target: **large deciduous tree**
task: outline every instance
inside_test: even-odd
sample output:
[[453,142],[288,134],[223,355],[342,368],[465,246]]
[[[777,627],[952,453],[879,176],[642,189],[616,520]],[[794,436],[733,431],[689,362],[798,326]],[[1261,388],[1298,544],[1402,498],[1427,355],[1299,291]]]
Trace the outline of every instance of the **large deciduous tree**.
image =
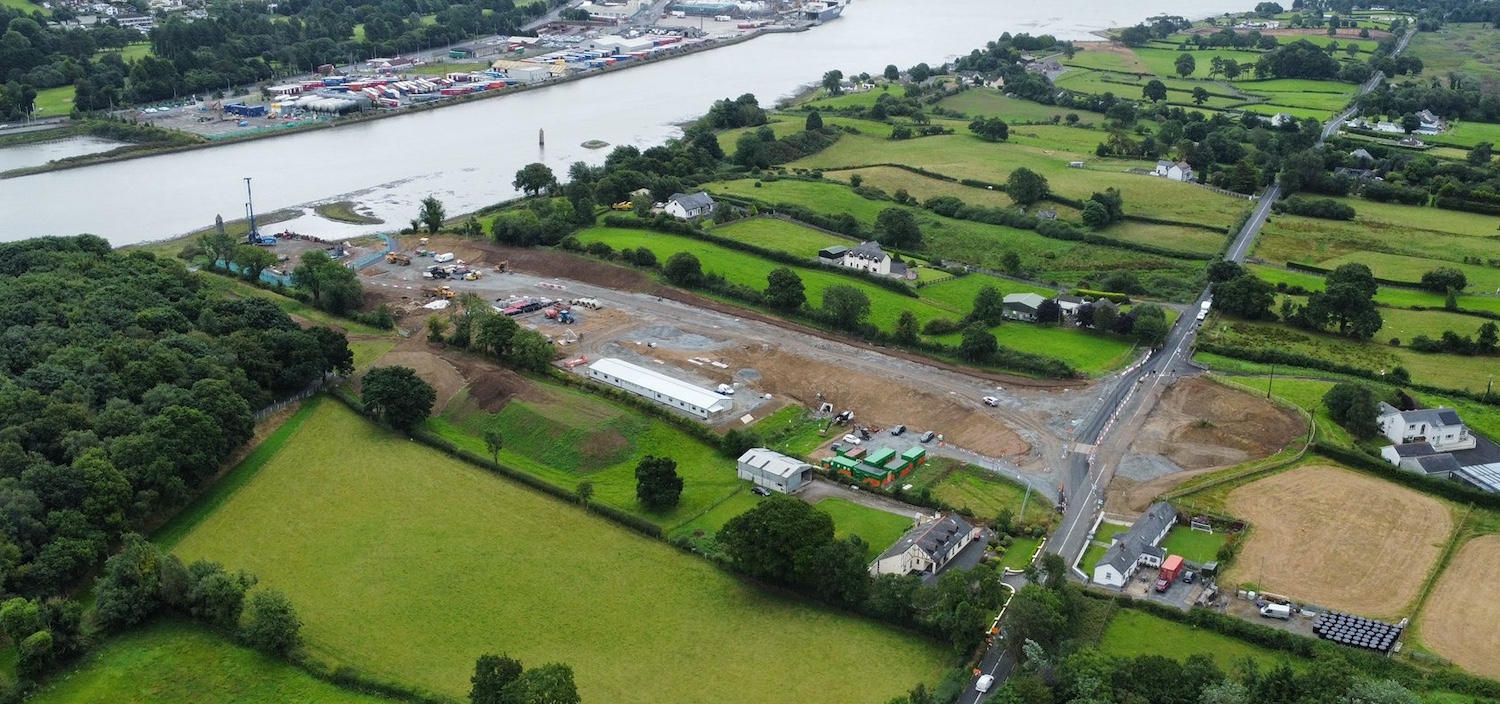
[[470,700],[472,704],[509,704],[503,693],[505,688],[521,676],[524,669],[519,661],[506,655],[485,654],[477,658],[471,682]]
[[1001,324],[1004,319],[1004,296],[995,286],[985,285],[976,293],[968,320],[981,322],[986,328]]
[[704,277],[700,261],[696,256],[689,252],[678,252],[667,259],[662,271],[668,281],[679,286],[692,287],[699,285]]
[[684,485],[683,479],[677,474],[675,461],[669,457],[646,456],[639,461],[635,470],[637,482],[637,499],[648,511],[662,511],[674,508],[678,504]]
[[765,291],[766,302],[772,307],[783,312],[797,312],[806,302],[805,287],[800,277],[788,267],[778,267],[770,272],[767,277],[767,287]]
[[361,380],[361,398],[366,412],[379,418],[393,428],[403,432],[410,432],[423,422],[429,415],[435,401],[435,390],[411,368],[402,366],[372,368]]
[[1374,392],[1366,385],[1350,383],[1339,383],[1328,390],[1323,397],[1323,403],[1332,418],[1357,438],[1366,439],[1376,436],[1380,431],[1376,421],[1378,414],[1378,400]]
[[300,629],[302,624],[290,600],[282,593],[273,589],[263,589],[254,593],[250,600],[249,609],[245,622],[241,629],[241,637],[246,644],[258,650],[283,657],[301,645]]
[[522,191],[527,197],[534,197],[555,187],[557,183],[557,179],[551,169],[542,163],[532,163],[525,166],[517,172],[513,184],[516,189]]
[[443,203],[434,196],[429,195],[421,201],[421,207],[419,213],[419,218],[426,227],[429,234],[436,235],[446,218],[446,213]]
[[835,325],[852,330],[858,328],[871,311],[871,304],[868,295],[860,289],[850,285],[836,284],[824,290],[822,300],[822,310]]
[[1025,167],[1021,167],[1012,171],[1008,177],[1006,185],[1006,192],[1015,202],[1023,206],[1030,206],[1044,199],[1049,193],[1048,183],[1044,177]]
[[903,208],[892,207],[883,209],[878,213],[874,227],[877,241],[887,246],[902,249],[919,249],[922,243],[922,233],[914,215],[910,211]]

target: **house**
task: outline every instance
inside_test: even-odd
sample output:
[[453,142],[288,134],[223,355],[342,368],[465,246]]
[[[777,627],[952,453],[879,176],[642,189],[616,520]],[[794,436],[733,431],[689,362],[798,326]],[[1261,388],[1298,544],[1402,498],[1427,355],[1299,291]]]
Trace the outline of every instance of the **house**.
[[148,15],[137,14],[133,13],[121,13],[114,16],[120,28],[133,29],[142,33],[146,33],[154,28],[154,18]]
[[868,241],[851,248],[842,246],[830,246],[819,251],[818,256],[819,263],[831,266],[839,266],[858,269],[876,274],[901,277],[905,278],[908,274],[908,268],[905,263],[896,261],[882,249],[878,242]]
[[1373,169],[1363,168],[1337,167],[1333,170],[1335,175],[1348,177],[1362,182],[1367,181],[1376,181],[1381,180]]
[[1424,142],[1412,136],[1408,136],[1395,143],[1399,146],[1411,148],[1421,148],[1426,146]]
[[1395,445],[1424,442],[1438,453],[1475,449],[1477,443],[1475,436],[1470,433],[1455,411],[1449,408],[1425,409],[1401,411],[1383,401],[1379,406],[1377,424],[1385,436]]
[[[1390,445],[1381,449],[1381,456],[1387,461],[1405,470],[1426,476],[1448,479],[1483,491],[1500,492],[1500,445],[1482,436],[1467,431],[1470,448],[1464,449],[1457,441],[1457,429],[1445,428],[1436,436],[1440,442],[1449,435],[1453,436],[1443,447],[1436,447],[1430,438]],[[1377,421],[1385,420],[1382,431],[1389,425],[1393,432],[1408,416],[1420,423],[1422,419],[1421,412],[1407,411],[1397,420],[1392,412],[1385,412]],[[1438,409],[1451,414],[1451,409]],[[1386,411],[1387,405],[1382,403],[1382,411]],[[1456,445],[1461,449],[1452,449]]]
[[873,576],[888,574],[904,575],[909,574],[936,575],[955,556],[979,535],[979,531],[957,515],[952,513],[939,516],[925,523],[920,523],[904,535],[878,557],[871,566],[870,571]]
[[796,492],[812,481],[813,471],[811,465],[791,457],[763,448],[752,448],[739,457],[737,463],[738,477],[770,490],[788,494]]
[[1441,118],[1433,113],[1428,108],[1415,113],[1420,123],[1419,130],[1426,132],[1433,133],[1444,131],[1448,124]]
[[1362,166],[1366,165],[1372,162],[1374,159],[1373,155],[1364,148],[1359,148],[1349,153],[1349,156],[1357,161]]
[[1186,161],[1172,162],[1161,160],[1157,162],[1154,174],[1158,176],[1162,176],[1175,181],[1185,182],[1193,180],[1193,169]]
[[1289,126],[1294,126],[1298,124],[1296,116],[1286,113],[1276,113],[1270,120],[1272,127],[1279,128]]
[[1035,215],[1039,220],[1055,220],[1058,214],[1055,209],[1043,209],[1036,211]]
[[1009,319],[1033,322],[1037,320],[1038,309],[1046,299],[1036,293],[1023,293],[1019,294],[1006,294],[1003,299],[1003,316]]
[[665,203],[664,211],[674,217],[685,220],[691,220],[711,216],[717,205],[706,192],[701,191],[693,194],[674,193]]
[[617,387],[669,407],[703,419],[709,418],[730,410],[733,405],[732,400],[710,390],[688,383],[653,370],[645,368],[614,358],[601,358],[588,366],[586,374],[591,379]]
[[1078,309],[1082,307],[1086,302],[1084,298],[1068,294],[1059,294],[1055,299],[1061,314],[1067,318],[1073,318],[1077,313]]
[[1093,570],[1093,582],[1106,586],[1123,587],[1141,565],[1159,567],[1166,556],[1166,551],[1158,546],[1178,520],[1176,510],[1168,502],[1157,502],[1148,508],[1147,512],[1138,518],[1126,532],[1116,535],[1112,544]]

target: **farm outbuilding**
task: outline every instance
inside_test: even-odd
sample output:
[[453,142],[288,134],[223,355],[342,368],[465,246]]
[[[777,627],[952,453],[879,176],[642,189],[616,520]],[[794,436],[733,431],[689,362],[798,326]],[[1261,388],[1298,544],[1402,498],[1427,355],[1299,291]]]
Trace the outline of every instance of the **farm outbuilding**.
[[752,448],[739,457],[737,465],[739,478],[750,481],[757,485],[771,490],[789,494],[795,492],[812,481],[813,471],[811,465],[791,457],[763,448]]
[[591,364],[586,370],[589,378],[620,388],[678,410],[706,419],[727,411],[733,406],[731,400],[712,391],[646,368],[613,358],[603,358]]

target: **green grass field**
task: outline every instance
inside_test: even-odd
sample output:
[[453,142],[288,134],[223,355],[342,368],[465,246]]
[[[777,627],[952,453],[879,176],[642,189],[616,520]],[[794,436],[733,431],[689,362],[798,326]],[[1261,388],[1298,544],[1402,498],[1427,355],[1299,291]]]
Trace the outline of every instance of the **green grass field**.
[[[552,384],[537,384],[531,389],[539,398],[524,400],[512,399],[497,413],[489,413],[468,402],[468,390],[460,393],[439,416],[429,420],[429,426],[441,435],[482,456],[490,456],[482,437],[485,429],[498,428],[506,442],[499,461],[572,491],[584,479],[594,484],[594,501],[638,514],[669,529],[680,524],[717,503],[739,488],[732,460],[718,456],[717,451],[672,425],[581,391]],[[662,513],[645,512],[636,501],[634,469],[640,458],[649,455],[673,457],[686,484],[678,508]]]
[[75,85],[66,85],[37,91],[35,102],[36,117],[49,117],[71,114],[74,107]]
[[[1429,308],[1443,308],[1447,302],[1445,295],[1425,291],[1389,286],[1380,286],[1374,299],[1378,305],[1399,308],[1418,306]],[[1284,283],[1288,286],[1301,286],[1308,291],[1324,290],[1325,277],[1311,273],[1252,264],[1247,267],[1259,277],[1274,284]],[[1500,314],[1500,296],[1465,294],[1457,298],[1458,307],[1462,310],[1486,311]]]
[[871,508],[840,498],[827,498],[814,505],[834,519],[836,537],[842,539],[857,534],[867,545],[867,559],[872,560],[891,546],[914,525],[914,518],[901,516]]
[[1425,271],[1440,267],[1451,267],[1463,271],[1467,278],[1470,290],[1485,291],[1500,291],[1500,270],[1481,265],[1465,264],[1448,260],[1426,259],[1409,255],[1381,252],[1360,251],[1348,253],[1322,260],[1317,265],[1332,269],[1346,263],[1355,262],[1367,265],[1376,277],[1395,281],[1417,283]]
[[1423,59],[1425,76],[1446,76],[1451,72],[1477,79],[1487,92],[1500,87],[1500,70],[1489,60],[1500,53],[1500,35],[1481,23],[1447,23],[1435,31],[1417,33],[1409,43],[1408,54]]
[[[933,684],[949,658],[932,642],[757,589],[700,560],[375,427],[336,402],[326,402],[258,474],[175,546],[184,559],[209,558],[257,573],[263,585],[284,590],[297,605],[310,655],[457,698],[467,692],[475,654],[504,651],[528,664],[562,661],[572,665],[585,702],[718,702],[727,690],[748,701],[882,702],[922,681]],[[821,664],[766,677],[760,653],[776,652],[795,661]]]
[[1151,74],[1174,77],[1178,76],[1175,63],[1182,54],[1191,54],[1195,61],[1195,71],[1189,77],[1203,79],[1208,77],[1212,60],[1214,57],[1233,60],[1241,64],[1250,64],[1252,68],[1263,52],[1251,50],[1219,49],[1196,50],[1181,52],[1175,48],[1159,48],[1139,47],[1131,50]]
[[900,84],[882,82],[871,90],[859,92],[848,92],[835,96],[831,95],[825,90],[820,90],[809,100],[803,105],[816,109],[834,109],[854,107],[872,107],[881,95],[888,94],[897,99],[903,98],[906,92],[905,87]]
[[1493,143],[1500,138],[1500,124],[1466,121],[1453,124],[1448,132],[1444,133],[1436,139],[1466,147],[1471,147],[1481,142],[1487,141]]
[[[912,196],[922,201],[941,196],[952,196],[972,205],[997,208],[1014,207],[1014,202],[1003,191],[975,188],[952,182],[925,176],[894,167],[879,166],[856,169],[824,172],[826,177],[847,182],[855,175],[860,176],[862,186],[879,188],[889,195],[893,195],[899,190],[905,190]],[[1058,213],[1069,213],[1065,217],[1077,215],[1064,206]]]
[[1214,232],[1194,227],[1165,225],[1132,221],[1123,221],[1111,225],[1098,233],[1103,236],[1137,244],[1147,244],[1182,252],[1205,254],[1217,254],[1226,247],[1229,238],[1222,232]]
[[783,408],[757,421],[752,427],[767,443],[769,448],[793,457],[805,458],[825,442],[827,438],[818,433],[828,426],[828,419],[815,418],[805,409],[799,406],[792,405]]
[[782,251],[812,259],[816,257],[819,250],[834,245],[853,246],[856,242],[806,227],[799,224],[771,218],[751,218],[712,228],[709,232],[714,235],[747,243],[768,249]]
[[[906,480],[916,492],[926,487],[934,496],[958,508],[967,508],[980,518],[993,519],[1008,510],[1016,520],[1028,523],[1046,522],[1054,515],[1053,507],[1044,496],[1035,493],[1027,500],[1025,485],[998,476],[984,468],[943,457],[932,457]],[[1026,512],[1022,515],[1023,503]]]
[[740,490],[709,509],[699,516],[673,530],[672,536],[690,536],[699,537],[716,533],[733,518],[754,508],[763,498],[749,491],[749,482],[744,482]]
[[1101,651],[1117,657],[1135,657],[1145,655],[1164,655],[1178,660],[1200,654],[1211,656],[1220,668],[1229,669],[1248,657],[1256,661],[1263,671],[1289,656],[1256,646],[1220,634],[1167,620],[1131,609],[1121,609],[1113,617],[1099,645]]
[[1225,533],[1210,533],[1192,530],[1188,527],[1179,525],[1172,529],[1162,544],[1169,554],[1181,555],[1184,560],[1200,564],[1217,560],[1218,551],[1225,541]]
[[1105,545],[1109,544],[1115,535],[1128,531],[1129,525],[1106,521],[1101,522],[1095,533],[1094,540]]
[[1011,546],[1007,549],[1000,563],[1003,568],[1014,570],[1022,570],[1031,564],[1031,560],[1041,540],[1037,538],[1015,538]]
[[1108,549],[1108,546],[1097,542],[1091,542],[1087,546],[1078,563],[1078,569],[1082,570],[1085,574],[1092,576],[1094,568],[1103,558]]
[[129,63],[152,54],[151,42],[147,41],[128,45],[122,49],[118,50],[106,50],[98,52],[94,55],[94,60],[99,60],[104,56],[111,53],[119,55],[124,62]]
[[[1087,49],[1077,52],[1072,59],[1065,58],[1060,60],[1064,65],[1092,69],[1130,73],[1152,73],[1151,69],[1146,66],[1134,52],[1127,50],[1110,50],[1116,47],[1102,50],[1091,50]],[[1175,75],[1174,69],[1170,74]]]
[[14,10],[18,10],[28,15],[34,12],[40,12],[44,15],[50,16],[50,12],[38,4],[25,0],[0,0],[0,6]]
[[380,704],[391,700],[352,692],[317,679],[292,665],[236,644],[201,627],[184,622],[168,619],[113,637],[56,676],[28,701],[38,704],[59,704],[83,702],[108,702],[112,704],[225,703],[246,704],[300,702],[323,704]]
[[[1063,117],[1070,112],[1078,114],[1081,122],[1099,122],[1103,117],[1096,113],[1075,109],[1065,109],[1016,98],[1005,97],[998,89],[982,88],[971,88],[960,93],[945,98],[939,102],[939,107],[960,112],[972,118],[982,116],[1000,117],[1013,125],[1017,123],[1050,121],[1055,117]],[[1088,52],[1080,52],[1080,57]]]

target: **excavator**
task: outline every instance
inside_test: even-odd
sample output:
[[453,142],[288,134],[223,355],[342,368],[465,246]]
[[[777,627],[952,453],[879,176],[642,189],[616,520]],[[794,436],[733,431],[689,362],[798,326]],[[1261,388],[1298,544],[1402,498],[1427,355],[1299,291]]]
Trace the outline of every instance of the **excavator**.
[[412,264],[410,257],[405,254],[397,252],[391,252],[386,254],[386,262],[404,266]]
[[443,286],[439,287],[422,287],[421,291],[425,297],[440,297],[448,299],[454,299],[456,295],[455,291],[450,286]]
[[507,273],[509,265],[509,260],[504,260],[495,265],[494,270],[497,273]]

